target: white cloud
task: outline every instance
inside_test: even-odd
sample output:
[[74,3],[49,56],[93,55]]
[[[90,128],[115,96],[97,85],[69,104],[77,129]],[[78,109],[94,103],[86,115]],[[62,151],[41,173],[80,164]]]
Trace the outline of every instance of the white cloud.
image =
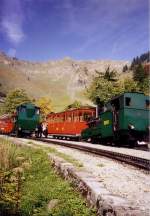
[[14,44],[18,44],[23,41],[24,37],[25,39],[25,34],[23,30],[24,16],[24,14],[22,2],[21,0],[15,0],[11,1],[7,0],[4,0],[1,5],[2,9],[2,17],[0,25],[1,29],[1,30],[9,41]]
[[2,22],[2,27],[4,31],[6,34],[6,35],[11,42],[17,44],[21,42],[24,38],[25,36],[21,27],[16,21],[16,23],[6,19],[5,18]]

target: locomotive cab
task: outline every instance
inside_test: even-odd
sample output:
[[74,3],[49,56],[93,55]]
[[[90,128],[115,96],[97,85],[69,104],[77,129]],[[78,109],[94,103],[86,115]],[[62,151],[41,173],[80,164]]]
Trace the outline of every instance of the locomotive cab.
[[112,133],[113,139],[119,143],[126,143],[130,145],[141,144],[148,140],[149,115],[149,97],[141,93],[133,93],[127,92],[129,93],[124,93],[124,94],[111,100],[111,101],[106,104],[106,108],[107,107],[111,108],[112,117]]

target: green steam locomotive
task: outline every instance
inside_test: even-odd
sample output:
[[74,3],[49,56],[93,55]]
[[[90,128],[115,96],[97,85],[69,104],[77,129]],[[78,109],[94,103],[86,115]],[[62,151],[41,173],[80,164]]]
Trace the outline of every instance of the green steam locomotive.
[[16,114],[14,118],[14,131],[18,137],[26,136],[30,136],[33,133],[37,134],[38,132],[38,127],[40,120],[40,108],[31,103],[24,103],[26,104],[22,104],[16,108]]
[[82,140],[89,141],[93,143],[97,143],[121,145],[125,145],[134,146],[138,145],[143,144],[148,141],[149,137],[150,124],[149,119],[150,97],[146,96],[142,93],[134,93],[128,92],[114,98],[105,104],[103,111],[101,111],[98,117],[87,122],[88,128],[84,129],[81,134]]

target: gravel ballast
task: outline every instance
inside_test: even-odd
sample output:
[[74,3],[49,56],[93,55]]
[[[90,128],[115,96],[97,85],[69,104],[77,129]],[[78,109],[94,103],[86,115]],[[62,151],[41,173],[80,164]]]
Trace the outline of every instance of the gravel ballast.
[[[130,148],[120,147],[121,148],[114,146],[115,147],[109,146],[108,146],[97,144],[93,144],[85,142],[77,142],[73,141],[59,140],[57,138],[57,142],[64,143],[71,143],[77,145],[86,145],[86,146],[95,148],[104,150],[116,152],[121,153],[132,156],[139,157],[145,159],[150,159],[150,151],[144,151]],[[48,140],[56,141],[56,139],[50,139]]]

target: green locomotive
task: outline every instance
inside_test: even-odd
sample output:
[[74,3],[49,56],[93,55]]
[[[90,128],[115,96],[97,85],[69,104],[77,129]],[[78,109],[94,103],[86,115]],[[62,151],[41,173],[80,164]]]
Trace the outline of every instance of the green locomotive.
[[81,135],[82,139],[87,141],[90,140],[95,143],[97,142],[101,143],[105,143],[121,145],[127,144],[131,146],[134,146],[148,141],[150,125],[149,127],[149,119],[150,97],[146,96],[142,93],[132,93],[128,92],[114,98],[105,104],[103,112],[100,112],[98,119],[92,120],[88,122],[88,128],[82,131]]
[[38,127],[40,120],[40,108],[31,103],[24,103],[26,104],[21,104],[21,105],[17,107],[16,111],[15,122],[15,126],[14,130],[15,130],[17,136],[20,137],[28,135],[29,136],[33,133],[35,133],[35,135],[38,131]]

